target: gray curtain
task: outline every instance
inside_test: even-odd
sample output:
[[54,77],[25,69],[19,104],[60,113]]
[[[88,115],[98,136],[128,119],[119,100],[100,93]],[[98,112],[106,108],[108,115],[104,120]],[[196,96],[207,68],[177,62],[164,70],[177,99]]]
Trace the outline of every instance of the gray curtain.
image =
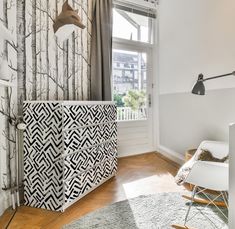
[[91,100],[106,101],[112,100],[111,88],[112,58],[112,0],[93,0],[93,13],[92,28],[91,61]]

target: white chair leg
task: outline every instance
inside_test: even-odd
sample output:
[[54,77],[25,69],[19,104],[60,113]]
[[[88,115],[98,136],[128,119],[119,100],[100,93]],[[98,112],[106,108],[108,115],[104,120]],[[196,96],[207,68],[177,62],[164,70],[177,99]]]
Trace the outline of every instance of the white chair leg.
[[195,196],[197,190],[197,186],[195,186],[192,192],[191,201],[186,214],[185,219],[184,226],[186,226],[187,221],[190,211],[190,210],[192,206],[194,201],[193,200]]
[[221,192],[223,199],[227,208],[228,208],[228,197],[226,192],[224,191],[225,192]]

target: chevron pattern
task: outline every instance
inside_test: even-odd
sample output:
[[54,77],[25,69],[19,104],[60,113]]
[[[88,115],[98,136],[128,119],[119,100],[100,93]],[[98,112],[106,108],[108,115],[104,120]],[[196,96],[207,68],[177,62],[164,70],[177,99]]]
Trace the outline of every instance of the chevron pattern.
[[24,133],[24,184],[25,188],[24,193],[25,204],[29,206],[59,211],[64,208],[64,204],[72,202],[80,196],[85,194],[105,180],[112,176],[117,171],[117,136],[116,107],[113,105],[80,105],[64,106],[59,102],[26,102],[23,107],[24,111],[24,121],[27,127]]
[[65,129],[76,128],[83,126],[98,124],[108,122],[112,122],[110,121],[116,120],[116,107],[113,105],[90,105],[84,106],[86,105],[80,106],[72,105],[68,106],[64,106],[64,111],[63,115],[64,123],[64,127]]
[[117,144],[116,140],[114,140],[109,142],[87,149],[82,151],[71,155],[66,156],[64,160],[64,179],[67,179],[80,173],[83,172],[104,161],[117,156]]
[[[117,158],[113,158],[109,160],[108,160],[102,164],[98,165],[76,177],[70,180],[65,183],[65,203],[71,202],[75,200],[75,199],[89,191],[90,189],[95,187],[99,185],[101,182],[115,174],[117,169]],[[73,191],[76,190],[76,192]]]
[[103,165],[103,169],[104,173],[103,174],[103,178],[106,179],[111,176],[111,175],[116,173],[117,169],[117,157],[113,157],[115,158],[112,158],[112,160],[106,160]]
[[91,126],[86,127],[67,131],[64,134],[64,152],[67,154],[71,153],[75,151],[81,150],[81,149],[90,147],[93,145],[100,144],[105,141],[107,141],[110,139],[116,139],[117,137],[117,124],[118,123],[115,122],[111,123],[106,123],[101,125]]
[[53,210],[60,210],[62,206],[63,194],[62,178],[63,176],[62,164],[60,158],[63,148],[61,131],[62,133],[62,113],[61,106],[57,103],[26,103],[24,106],[24,122],[26,123],[27,127],[24,133],[24,187],[25,185],[24,193],[25,205]]

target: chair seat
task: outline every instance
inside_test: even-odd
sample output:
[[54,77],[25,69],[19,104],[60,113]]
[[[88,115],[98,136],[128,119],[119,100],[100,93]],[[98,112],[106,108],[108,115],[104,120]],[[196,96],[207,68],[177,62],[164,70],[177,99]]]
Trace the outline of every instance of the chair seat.
[[229,183],[229,168],[228,164],[224,163],[215,162],[197,161],[193,164],[191,171],[186,178],[185,182],[208,189],[218,191],[228,191]]

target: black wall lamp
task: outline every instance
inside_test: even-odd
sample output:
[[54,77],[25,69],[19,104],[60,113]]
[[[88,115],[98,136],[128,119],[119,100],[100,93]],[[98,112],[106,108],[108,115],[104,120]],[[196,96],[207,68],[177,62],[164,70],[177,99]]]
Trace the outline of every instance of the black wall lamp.
[[192,90],[192,93],[198,95],[205,95],[205,89],[204,82],[212,79],[220,78],[228,76],[233,75],[235,76],[235,71],[232,72],[227,74],[225,74],[221,75],[207,78],[204,79],[204,78],[203,74],[199,74],[198,79],[194,86]]

